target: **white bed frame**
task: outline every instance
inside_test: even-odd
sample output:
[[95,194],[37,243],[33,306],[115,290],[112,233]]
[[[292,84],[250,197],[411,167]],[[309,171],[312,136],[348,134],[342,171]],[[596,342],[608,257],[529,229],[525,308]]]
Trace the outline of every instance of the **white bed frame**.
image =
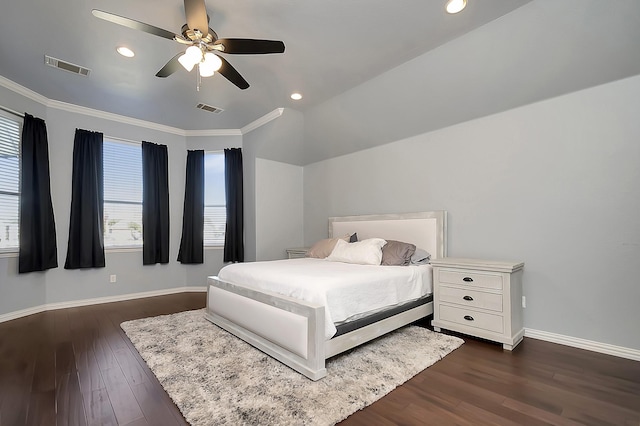
[[[207,304],[205,317],[210,321],[313,380],[318,380],[326,375],[325,360],[336,355],[433,313],[433,303],[431,302],[329,340],[325,340],[324,329],[324,306],[265,291],[258,291],[223,281],[214,276],[208,278]],[[357,232],[359,240],[375,237],[408,242],[426,250],[435,258],[446,257],[446,210],[420,213],[335,217],[329,218],[329,236],[344,236]]]

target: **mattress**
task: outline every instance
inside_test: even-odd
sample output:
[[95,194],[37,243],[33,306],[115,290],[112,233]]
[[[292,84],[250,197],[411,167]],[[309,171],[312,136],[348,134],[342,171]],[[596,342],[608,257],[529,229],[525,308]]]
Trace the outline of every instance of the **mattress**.
[[387,266],[360,265],[328,261],[324,259],[305,258],[270,261],[230,264],[221,269],[218,278],[227,282],[258,290],[264,290],[325,306],[325,338],[330,339],[336,332],[335,323],[341,323],[384,308],[396,306],[432,293],[432,269],[430,265]]

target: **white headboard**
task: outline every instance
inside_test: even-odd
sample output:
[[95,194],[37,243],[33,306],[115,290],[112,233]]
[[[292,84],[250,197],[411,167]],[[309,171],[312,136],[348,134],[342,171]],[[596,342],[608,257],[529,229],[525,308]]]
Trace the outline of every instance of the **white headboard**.
[[356,232],[360,241],[368,238],[380,238],[400,241],[410,243],[429,252],[433,258],[444,258],[447,254],[447,246],[446,211],[434,211],[414,213],[333,217],[329,218],[329,237],[350,235]]

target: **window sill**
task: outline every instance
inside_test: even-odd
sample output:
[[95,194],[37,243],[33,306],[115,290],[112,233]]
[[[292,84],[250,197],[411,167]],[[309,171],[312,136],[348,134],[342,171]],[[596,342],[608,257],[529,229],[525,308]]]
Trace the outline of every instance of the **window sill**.
[[131,252],[140,252],[144,249],[143,248],[142,246],[137,246],[133,247],[129,246],[123,246],[117,247],[118,246],[114,247],[105,248],[105,253],[110,253]]
[[18,249],[0,249],[0,258],[10,258],[17,257],[19,256],[19,252]]

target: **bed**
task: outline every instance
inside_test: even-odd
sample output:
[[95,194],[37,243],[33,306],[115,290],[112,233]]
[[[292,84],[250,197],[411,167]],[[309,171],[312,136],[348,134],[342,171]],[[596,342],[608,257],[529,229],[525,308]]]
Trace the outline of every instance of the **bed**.
[[[207,306],[205,316],[208,320],[313,380],[318,380],[326,375],[325,360],[329,358],[433,313],[433,304],[428,290],[426,295],[415,293],[417,286],[407,293],[400,303],[393,301],[381,302],[386,306],[354,316],[346,312],[347,318],[340,317],[340,309],[335,311],[328,301],[336,299],[330,291],[342,284],[330,285],[326,293],[312,295],[290,288],[283,267],[299,271],[307,270],[309,283],[320,282],[324,270],[333,263],[342,278],[350,272],[339,263],[316,259],[291,259],[287,260],[228,265],[216,276],[208,277]],[[357,234],[359,240],[374,238],[407,242],[430,253],[432,258],[446,257],[446,211],[433,211],[419,213],[338,217],[329,218],[329,237]],[[379,269],[378,275],[384,275],[385,268],[394,268],[410,275],[428,274],[426,281],[431,282],[431,270],[429,264],[421,267],[406,266],[367,266]],[[364,277],[359,286],[366,289],[368,272],[362,268],[356,275]],[[351,293],[355,297],[339,298],[347,301],[358,300],[357,293]],[[371,288],[382,285],[371,278]],[[244,277],[238,269],[247,268]],[[262,284],[269,280],[271,288]],[[265,266],[271,269],[256,269]]]

